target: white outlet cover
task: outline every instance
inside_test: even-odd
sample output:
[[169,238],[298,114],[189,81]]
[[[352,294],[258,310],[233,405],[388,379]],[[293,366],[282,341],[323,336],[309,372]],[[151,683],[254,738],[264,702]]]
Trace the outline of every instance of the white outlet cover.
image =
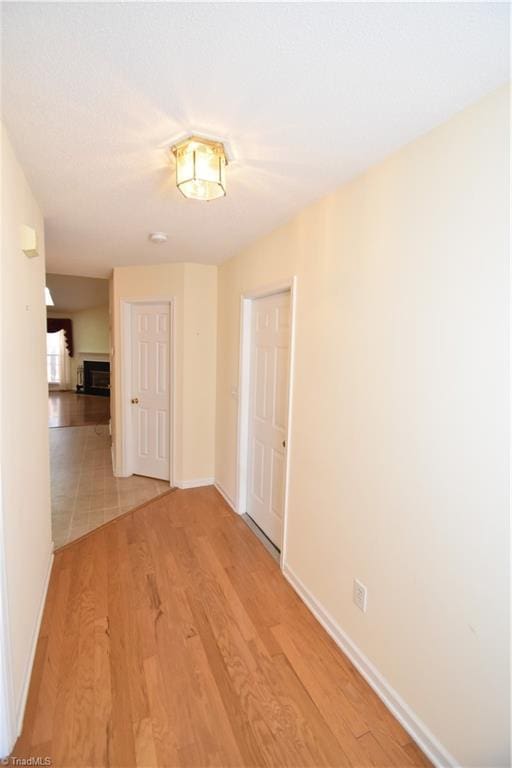
[[353,586],[353,602],[364,614],[367,609],[367,589],[365,585],[357,579],[354,579]]

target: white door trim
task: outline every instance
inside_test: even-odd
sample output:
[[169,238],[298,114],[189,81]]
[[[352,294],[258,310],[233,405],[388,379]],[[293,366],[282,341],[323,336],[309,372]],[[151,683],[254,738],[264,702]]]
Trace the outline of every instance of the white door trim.
[[175,383],[176,379],[175,358],[175,297],[166,297],[136,298],[124,298],[120,300],[120,347],[121,357],[118,369],[120,373],[121,415],[123,437],[121,462],[117,472],[118,476],[126,477],[133,474],[131,446],[133,438],[132,428],[131,391],[132,366],[131,311],[133,305],[142,304],[168,304],[170,317],[170,336],[169,340],[171,373],[170,380],[170,390],[169,415],[170,419],[169,432],[170,439],[169,452],[170,461],[169,472],[169,486],[173,486],[175,475],[175,455],[174,448],[176,443],[175,436]]
[[288,398],[288,418],[286,442],[283,515],[283,536],[280,561],[282,569],[286,559],[289,485],[289,460],[291,448],[293,387],[294,377],[295,334],[297,278],[294,276],[288,279],[242,293],[240,301],[240,345],[239,362],[238,415],[237,472],[236,512],[243,515],[246,511],[247,495],[249,415],[250,381],[251,317],[253,300],[288,291],[290,292],[290,346]]

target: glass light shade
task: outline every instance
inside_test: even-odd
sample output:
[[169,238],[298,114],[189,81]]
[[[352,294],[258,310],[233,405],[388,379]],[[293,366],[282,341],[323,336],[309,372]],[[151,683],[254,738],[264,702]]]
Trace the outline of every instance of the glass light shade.
[[208,201],[226,195],[225,168],[227,164],[224,147],[222,143],[193,136],[172,148],[176,158],[176,185],[185,197],[195,199]]

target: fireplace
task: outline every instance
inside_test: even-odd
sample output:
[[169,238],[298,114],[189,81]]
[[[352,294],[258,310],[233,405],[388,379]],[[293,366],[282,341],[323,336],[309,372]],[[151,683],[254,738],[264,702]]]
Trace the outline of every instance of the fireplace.
[[110,396],[110,362],[90,361],[85,360],[83,364],[83,390],[84,394],[106,396]]

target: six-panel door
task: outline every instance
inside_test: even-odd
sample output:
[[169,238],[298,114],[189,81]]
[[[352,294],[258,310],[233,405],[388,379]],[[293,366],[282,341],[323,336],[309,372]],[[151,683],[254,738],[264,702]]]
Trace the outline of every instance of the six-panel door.
[[248,484],[247,512],[250,516],[277,547],[281,549],[283,520],[286,439],[287,429],[289,377],[290,318],[290,292],[286,291],[252,301],[251,334],[251,365],[249,419]]
[[136,474],[167,480],[170,478],[170,313],[168,304],[133,304],[132,309],[131,338],[132,350],[132,471]]

